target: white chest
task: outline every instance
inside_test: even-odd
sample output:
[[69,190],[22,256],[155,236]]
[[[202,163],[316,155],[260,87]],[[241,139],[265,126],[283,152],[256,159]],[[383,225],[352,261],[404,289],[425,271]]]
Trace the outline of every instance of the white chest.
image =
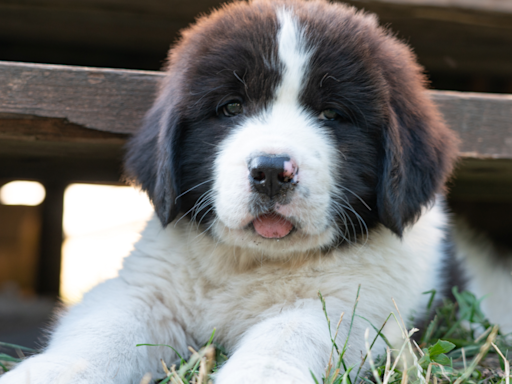
[[[378,327],[395,307],[391,299],[396,301],[403,316],[407,318],[425,309],[429,297],[421,293],[439,287],[439,273],[443,257],[442,242],[444,235],[445,215],[437,206],[423,215],[418,222],[406,232],[401,240],[385,229],[374,230],[364,245],[343,248],[334,253],[326,255],[291,255],[287,262],[268,262],[264,257],[225,247],[204,236],[196,238],[181,228],[162,229],[156,220],[150,222],[134,253],[127,259],[122,274],[128,279],[142,283],[158,292],[157,297],[168,307],[199,343],[208,338],[214,327],[220,340],[228,347],[236,343],[240,335],[252,325],[274,312],[305,299],[317,300],[319,312],[321,308],[318,292],[327,298],[334,298],[341,304],[328,308],[331,318],[336,318],[342,312],[353,307],[359,284],[361,288],[357,312]],[[252,261],[237,262],[244,258]]]

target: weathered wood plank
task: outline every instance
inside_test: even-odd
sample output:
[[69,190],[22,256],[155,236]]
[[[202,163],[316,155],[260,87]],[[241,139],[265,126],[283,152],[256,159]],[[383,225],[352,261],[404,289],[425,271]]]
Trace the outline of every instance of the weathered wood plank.
[[505,95],[440,91],[431,91],[430,95],[442,112],[449,126],[459,133],[461,140],[461,156],[468,158],[477,158],[512,159],[512,95]]
[[[41,117],[65,119],[71,123],[97,130],[125,134],[134,132],[140,124],[141,118],[152,103],[159,79],[163,75],[158,72],[135,71],[52,65],[0,62],[0,113],[16,114]],[[6,116],[12,119],[12,114]]]
[[123,144],[127,135],[123,133],[114,133],[98,130],[95,127],[91,128],[85,128],[79,125],[71,123],[66,118],[58,117],[57,118],[41,117],[31,115],[0,113],[0,140],[12,140],[36,142],[88,143],[93,144]]
[[[42,142],[83,140],[89,142],[120,143],[125,137],[105,136],[105,132],[124,135],[131,134],[137,130],[146,111],[152,103],[159,81],[163,76],[161,72],[121,70],[4,62],[0,62],[0,140],[38,140]],[[461,152],[465,158],[495,158],[512,159],[512,95],[502,95],[436,91],[430,91],[430,95],[439,106],[450,126],[459,133],[462,140]],[[69,131],[63,126],[50,128],[48,121],[41,118],[62,120],[62,124],[69,123]],[[103,131],[101,134],[90,130]],[[20,123],[16,125],[16,119],[20,119]]]

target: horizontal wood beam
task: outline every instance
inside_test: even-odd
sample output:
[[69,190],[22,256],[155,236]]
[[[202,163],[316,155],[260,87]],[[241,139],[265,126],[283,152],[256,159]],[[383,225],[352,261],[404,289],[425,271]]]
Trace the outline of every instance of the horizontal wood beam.
[[59,119],[87,128],[108,132],[126,134],[133,133],[140,124],[141,119],[152,103],[158,82],[162,74],[157,72],[51,65],[4,62],[0,62],[0,117],[15,118],[17,114],[22,117],[28,116]]
[[430,96],[438,106],[449,126],[457,132],[461,140],[461,156],[465,158],[490,159],[512,159],[512,95],[504,94],[493,94],[440,91],[430,91]]
[[[150,108],[163,74],[159,72],[121,70],[66,66],[0,62],[0,139],[14,141],[95,144],[122,144],[125,136],[133,133],[137,130],[146,111]],[[429,95],[439,107],[448,123],[461,137],[461,153],[463,157],[472,158],[512,159],[512,95],[485,94],[439,91],[429,91]]]

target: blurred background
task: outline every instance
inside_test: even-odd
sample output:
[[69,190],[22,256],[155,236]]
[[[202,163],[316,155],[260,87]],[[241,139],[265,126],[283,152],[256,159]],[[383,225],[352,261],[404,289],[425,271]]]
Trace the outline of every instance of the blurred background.
[[[0,170],[0,340],[30,346],[38,346],[44,338],[42,329],[52,322],[51,312],[60,301],[70,304],[79,300],[85,291],[99,282],[116,275],[152,210],[146,196],[120,182],[105,182],[103,177],[87,177],[88,183],[58,183],[47,177],[3,177]],[[0,60],[145,70],[159,70],[163,65],[169,46],[177,40],[179,30],[185,27],[199,15],[219,6],[222,2],[213,0],[0,0]],[[411,45],[430,78],[432,89],[472,92],[512,93],[512,0],[354,0],[347,3],[378,14],[381,23],[396,32],[397,36]],[[467,216],[473,225],[485,230],[501,247],[512,247],[512,198],[463,198],[453,192],[449,197],[452,209]],[[51,284],[44,278],[56,272],[46,270],[41,260],[56,257],[60,266]],[[37,168],[39,160],[37,156],[30,160]],[[120,176],[120,164],[113,172]],[[452,189],[457,192],[457,178]],[[0,158],[5,147],[0,146]],[[468,184],[463,188],[474,188]]]

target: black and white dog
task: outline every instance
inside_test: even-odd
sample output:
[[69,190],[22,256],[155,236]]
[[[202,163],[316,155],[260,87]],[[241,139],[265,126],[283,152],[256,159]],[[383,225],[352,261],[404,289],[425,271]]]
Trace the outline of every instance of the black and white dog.
[[[152,199],[156,213],[118,276],[93,289],[61,319],[45,352],[24,362],[0,379],[0,384],[42,383],[138,383],[146,372],[161,378],[160,358],[171,363],[176,357],[169,348],[135,347],[139,343],[166,343],[185,355],[189,345],[199,348],[217,328],[216,339],[232,355],[216,376],[216,383],[313,383],[310,371],[321,378],[332,348],[327,325],[317,293],[322,291],[331,319],[351,313],[359,284],[362,288],[357,312],[378,327],[394,309],[393,297],[404,318],[423,318],[428,298],[423,291],[450,292],[452,267],[461,263],[450,250],[447,214],[443,206],[443,188],[457,154],[456,140],[425,93],[425,78],[410,49],[377,24],[376,18],[347,6],[320,1],[258,1],[233,3],[201,19],[186,32],[170,54],[166,78],[139,134],[131,141],[126,159],[126,172]],[[345,361],[349,365],[359,365],[365,352],[364,333],[369,323],[355,320]],[[349,321],[342,322],[338,338],[347,338]],[[379,354],[384,345],[377,343],[374,347]]]

